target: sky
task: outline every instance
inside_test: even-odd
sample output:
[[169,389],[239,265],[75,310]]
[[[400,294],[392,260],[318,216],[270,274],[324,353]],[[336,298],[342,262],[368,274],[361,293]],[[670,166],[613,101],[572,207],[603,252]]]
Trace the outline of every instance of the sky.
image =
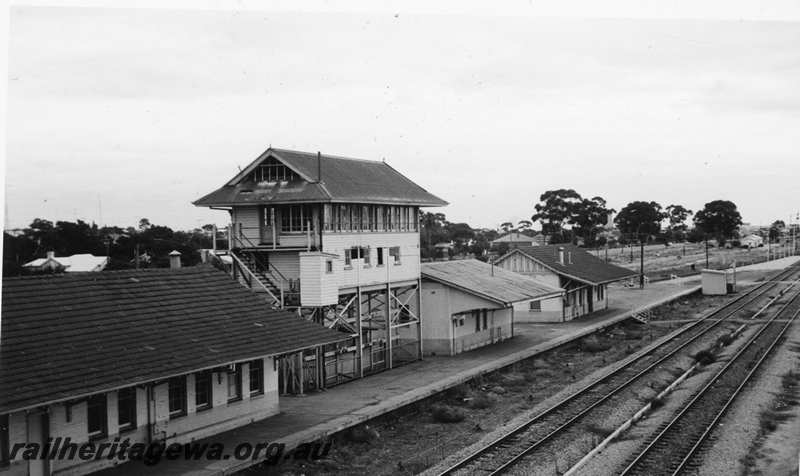
[[107,8],[109,2],[92,2],[93,7],[17,5],[9,9],[5,170],[5,227],[25,227],[36,217],[132,227],[143,218],[181,230],[227,221],[227,213],[194,207],[190,202],[218,188],[270,146],[385,161],[451,205],[440,209],[452,221],[483,228],[530,218],[540,195],[548,189],[573,188],[585,197],[601,196],[617,211],[635,199],[683,205],[695,211],[715,198],[735,201],[746,223],[765,224],[800,212],[800,1],[776,0],[766,7],[743,1],[628,1],[507,1],[499,11],[493,2],[356,2],[308,1],[300,11],[288,2],[231,2],[169,3],[166,9],[144,1],[137,9]]

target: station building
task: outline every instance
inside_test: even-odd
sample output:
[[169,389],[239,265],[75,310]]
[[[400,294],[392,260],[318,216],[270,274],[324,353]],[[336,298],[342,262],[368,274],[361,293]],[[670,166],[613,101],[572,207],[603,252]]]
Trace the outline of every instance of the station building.
[[287,383],[276,362],[281,359],[300,360],[306,352],[319,353],[345,344],[349,335],[307,321],[288,311],[270,309],[261,296],[242,287],[226,273],[206,264],[198,267],[45,275],[3,279],[2,286],[2,342],[0,346],[0,475],[84,474],[121,463],[118,459],[80,460],[68,446],[64,458],[24,460],[22,450],[12,457],[12,447],[22,443],[80,445],[90,442],[96,446],[126,439],[133,443],[186,443],[275,415],[279,410],[279,397]]
[[515,306],[517,319],[521,322],[564,322],[608,307],[608,284],[638,276],[637,272],[618,266],[609,264],[581,248],[570,244],[521,247],[510,251],[495,261],[495,265],[507,270],[530,277],[550,286],[565,289],[565,295],[563,299],[554,298],[532,303],[526,309],[522,303]]
[[529,309],[534,303],[554,299],[559,302],[563,297],[564,290],[474,259],[422,263],[422,310],[425,317],[423,324],[423,348],[426,354],[452,355],[514,337],[515,307]]
[[[324,352],[321,356],[306,355],[305,364],[327,369],[325,385],[330,386],[421,358],[419,207],[443,206],[448,203],[431,194],[384,162],[373,161],[273,148],[269,148],[220,188],[194,202],[198,206],[226,210],[230,218],[227,250],[215,250],[215,254],[230,260],[232,273],[243,283],[264,295],[276,308],[289,309],[323,326],[346,331],[353,336],[352,344],[345,353]],[[289,374],[297,373],[291,362],[280,362]]]

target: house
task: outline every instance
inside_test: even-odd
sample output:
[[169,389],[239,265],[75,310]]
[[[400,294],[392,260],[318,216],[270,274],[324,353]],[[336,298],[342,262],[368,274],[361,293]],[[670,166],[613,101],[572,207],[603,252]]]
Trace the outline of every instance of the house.
[[506,244],[510,248],[516,248],[522,246],[538,246],[542,244],[543,238],[541,234],[536,237],[532,237],[519,232],[510,232],[499,237],[491,242],[491,247],[496,247],[502,244]]
[[277,307],[291,309],[322,325],[351,332],[358,340],[352,350],[359,366],[353,374],[343,376],[344,380],[421,359],[419,208],[445,206],[445,201],[431,194],[386,163],[321,154],[269,148],[220,188],[195,201],[194,205],[226,210],[230,216],[227,251],[217,251],[218,256],[228,253],[233,261],[232,272],[244,284],[265,295]]
[[[636,272],[617,266],[609,264],[577,246],[567,244],[520,248],[510,251],[494,263],[501,268],[532,277],[551,286],[565,289],[566,293],[561,320],[566,321],[599,310],[606,309],[608,305],[607,284],[637,276]],[[553,321],[553,314],[540,316],[541,310],[532,308],[526,311],[531,320]],[[525,310],[518,306],[518,315],[524,314]]]
[[527,310],[543,300],[553,299],[560,304],[564,291],[535,280],[474,259],[422,263],[422,311],[425,318],[423,325],[423,348],[426,354],[452,355],[512,337],[515,320],[515,306],[520,305]]
[[105,256],[95,256],[91,254],[76,254],[66,257],[55,257],[54,251],[48,251],[45,258],[36,259],[24,264],[23,268],[30,272],[95,272],[102,271],[108,265],[109,259]]
[[82,474],[120,463],[119,459],[84,460],[80,457],[23,461],[20,453],[11,459],[10,448],[19,443],[107,444],[127,439],[132,443],[183,443],[219,433],[279,413],[279,396],[286,384],[275,361],[300,361],[308,356],[337,350],[350,336],[306,321],[283,310],[269,310],[262,298],[237,284],[228,274],[207,265],[197,267],[41,275],[4,279],[2,283],[2,341],[0,345],[0,475]]
[[764,245],[764,240],[761,236],[754,234],[750,234],[740,240],[740,246],[746,248],[753,248],[760,247]]

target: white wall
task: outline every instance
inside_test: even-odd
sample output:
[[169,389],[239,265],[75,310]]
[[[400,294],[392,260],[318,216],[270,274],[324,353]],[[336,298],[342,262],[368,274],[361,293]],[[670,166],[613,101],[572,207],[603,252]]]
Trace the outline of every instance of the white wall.
[[[362,260],[353,260],[350,269],[344,268],[339,282],[340,290],[360,286],[419,279],[420,267],[419,232],[385,232],[337,233],[325,232],[322,239],[323,252],[335,254],[344,262],[344,253],[353,246],[370,248],[370,266],[365,266]],[[389,255],[389,247],[400,246],[401,259],[399,265],[394,264]],[[377,266],[377,247],[384,247],[384,266]]]
[[526,301],[514,304],[515,316],[515,322],[563,322],[563,297],[557,297],[540,300],[540,305],[541,311],[531,311],[529,302],[537,300]]
[[[154,431],[154,440],[166,436],[166,443],[183,443],[206,437],[274,415],[278,413],[278,378],[271,358],[264,358],[264,394],[249,397],[249,369],[247,363],[242,366],[242,380],[243,398],[239,401],[227,403],[227,372],[212,373],[213,407],[198,413],[194,407],[194,374],[187,376],[187,415],[170,419],[168,413],[168,382],[152,386],[153,400],[150,404],[150,413]],[[86,400],[80,400],[70,405],[71,419],[67,421],[67,404],[60,403],[49,406],[49,438],[68,438],[79,445],[88,441],[87,408]],[[137,390],[137,427],[131,431],[120,433],[117,423],[117,391],[107,392],[107,437],[92,441],[97,445],[112,441],[117,437],[130,439],[131,443],[148,443],[148,405],[146,388],[140,386]],[[61,475],[83,474],[118,464],[118,461],[105,459],[86,461],[78,459],[51,460],[51,470]],[[25,411],[9,414],[9,437],[11,444],[26,442],[30,429],[26,421]],[[7,470],[0,470],[0,474],[28,474],[28,462],[21,460],[21,452]]]

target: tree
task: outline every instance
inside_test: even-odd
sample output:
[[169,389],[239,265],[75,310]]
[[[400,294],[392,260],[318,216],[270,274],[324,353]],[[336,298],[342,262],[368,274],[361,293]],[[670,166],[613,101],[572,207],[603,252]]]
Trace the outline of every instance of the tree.
[[583,199],[573,207],[573,214],[569,221],[572,225],[576,236],[582,238],[586,246],[594,245],[598,235],[606,224],[609,216],[615,212],[613,209],[607,208],[605,199],[598,196],[591,199]]
[[676,205],[672,204],[666,207],[666,216],[669,221],[668,230],[669,239],[673,240],[680,239],[685,239],[685,235],[688,228],[685,222],[693,212],[681,205]]
[[435,253],[434,244],[444,241],[449,242],[446,230],[447,223],[446,216],[442,213],[433,213],[420,211],[420,217],[421,231],[420,235],[422,256],[426,258],[433,258]]
[[530,230],[532,226],[532,222],[528,220],[520,220],[518,223],[518,230],[524,234]]
[[785,222],[781,220],[777,220],[771,224],[769,230],[769,238],[770,242],[778,240],[782,235],[786,227]]
[[574,214],[576,205],[582,202],[582,198],[575,190],[569,189],[558,189],[544,192],[540,197],[540,203],[535,204],[536,213],[532,215],[531,220],[541,222],[543,234],[551,237],[551,241],[559,242],[564,240],[563,233],[563,228],[565,224],[571,220]]
[[149,219],[145,218],[141,218],[139,222],[139,229],[140,231],[144,231],[148,229],[151,225]]
[[742,223],[741,216],[733,202],[725,200],[716,200],[705,204],[704,208],[696,213],[694,220],[695,225],[704,233],[714,237],[722,244],[728,239],[733,237],[738,228]]
[[660,205],[656,202],[634,201],[625,206],[617,215],[614,220],[619,230],[627,241],[636,240],[642,240],[644,235],[656,235],[660,233],[660,225],[665,216]]
[[511,222],[505,222],[500,225],[500,226],[504,233],[508,233],[514,230],[513,223]]

